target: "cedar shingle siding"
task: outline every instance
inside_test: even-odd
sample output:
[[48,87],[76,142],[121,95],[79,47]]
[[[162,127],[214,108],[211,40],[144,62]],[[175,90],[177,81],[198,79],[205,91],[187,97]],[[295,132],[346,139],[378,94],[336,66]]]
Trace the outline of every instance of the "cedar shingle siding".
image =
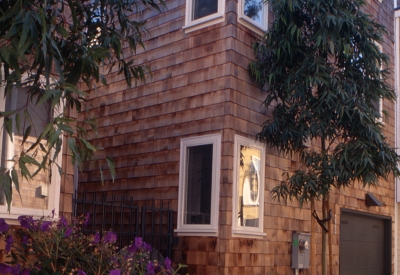
[[[221,132],[222,140],[218,237],[199,237],[179,236],[179,243],[174,246],[173,262],[181,262],[189,265],[189,274],[241,274],[264,275],[273,270],[280,274],[292,274],[291,261],[292,231],[311,232],[311,215],[308,204],[300,209],[297,203],[279,203],[273,201],[269,191],[281,181],[282,173],[297,168],[296,158],[284,157],[271,148],[266,147],[266,156],[264,202],[264,238],[248,238],[232,237],[232,211],[234,134],[254,138],[271,111],[260,106],[266,94],[250,79],[246,67],[253,56],[251,45],[258,36],[237,21],[237,1],[230,0],[226,1],[224,22],[187,33],[182,28],[185,23],[185,0],[171,0],[166,2],[167,9],[160,14],[153,10],[144,10],[140,17],[148,19],[145,51],[140,49],[134,58],[136,62],[150,64],[153,76],[146,83],[138,82],[128,89],[122,76],[112,71],[108,76],[108,86],[98,88],[90,94],[88,105],[91,116],[98,119],[98,137],[92,140],[94,144],[105,149],[102,154],[111,156],[115,160],[116,172],[116,181],[112,184],[110,175],[105,171],[105,185],[101,184],[99,171],[87,165],[79,175],[79,191],[99,191],[111,194],[129,195],[139,200],[150,199],[169,200],[172,208],[177,211],[178,201],[180,138]],[[363,189],[359,185],[339,191],[333,191],[330,199],[333,213],[332,226],[333,259],[335,274],[339,273],[339,252],[340,214],[342,208],[377,214],[394,218],[394,178],[380,182],[380,186]],[[388,33],[382,44],[383,51],[393,59],[393,2],[385,0],[381,2],[369,0],[368,10],[379,22],[387,27]],[[394,144],[394,105],[384,102],[384,108],[390,116],[385,120],[387,138]],[[365,192],[372,192],[386,206],[380,207],[365,207]],[[315,241],[314,245],[317,255],[321,250],[321,228],[314,222]],[[315,264],[320,266],[320,256],[315,255]],[[301,274],[310,274],[310,270],[303,270]],[[315,209],[322,209],[318,201]],[[316,275],[321,272],[318,266]]]

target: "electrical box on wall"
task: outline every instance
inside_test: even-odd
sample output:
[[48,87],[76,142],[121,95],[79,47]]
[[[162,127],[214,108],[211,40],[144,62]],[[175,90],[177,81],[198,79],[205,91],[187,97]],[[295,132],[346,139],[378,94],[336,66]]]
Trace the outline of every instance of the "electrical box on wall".
[[297,269],[305,269],[309,268],[310,250],[310,240],[311,234],[307,233],[303,233],[293,232],[292,251],[292,268]]

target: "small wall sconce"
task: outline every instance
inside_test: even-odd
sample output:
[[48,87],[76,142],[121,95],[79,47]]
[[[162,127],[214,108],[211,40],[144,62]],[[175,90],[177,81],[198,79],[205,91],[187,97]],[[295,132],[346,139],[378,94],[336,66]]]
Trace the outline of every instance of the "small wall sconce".
[[366,206],[383,206],[384,204],[380,201],[371,193],[366,193],[366,198],[365,200]]

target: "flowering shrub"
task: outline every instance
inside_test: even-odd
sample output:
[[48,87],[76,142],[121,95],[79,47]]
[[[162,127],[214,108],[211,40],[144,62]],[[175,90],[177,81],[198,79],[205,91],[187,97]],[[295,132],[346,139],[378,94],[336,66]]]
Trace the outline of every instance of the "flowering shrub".
[[178,265],[177,270],[173,271],[171,260],[167,257],[162,265],[158,261],[150,259],[151,246],[137,236],[130,246],[118,250],[116,245],[117,235],[111,231],[103,232],[101,237],[99,232],[93,235],[83,235],[81,228],[89,221],[89,214],[85,217],[81,217],[75,220],[70,224],[65,217],[61,217],[56,223],[45,219],[35,220],[29,216],[22,216],[18,218],[21,225],[21,229],[11,229],[4,219],[0,219],[0,234],[5,238],[6,250],[11,259],[8,263],[0,263],[0,274],[26,275],[30,274],[39,275],[60,275],[64,274],[73,275],[169,275],[175,275],[185,265]]

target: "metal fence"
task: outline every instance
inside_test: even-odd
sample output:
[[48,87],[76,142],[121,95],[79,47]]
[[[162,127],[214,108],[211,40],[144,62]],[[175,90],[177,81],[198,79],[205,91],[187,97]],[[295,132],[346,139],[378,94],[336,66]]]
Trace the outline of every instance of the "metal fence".
[[121,248],[128,245],[133,241],[135,237],[142,237],[143,241],[149,244],[153,247],[152,257],[160,259],[160,255],[171,258],[173,235],[173,211],[169,208],[169,204],[165,207],[163,201],[136,201],[132,198],[126,199],[123,197],[114,195],[108,196],[104,193],[85,193],[76,194],[73,200],[73,214],[76,217],[90,213],[90,218],[88,224],[83,229],[83,234],[93,234],[97,232],[101,233],[111,229],[118,237],[119,247]]

